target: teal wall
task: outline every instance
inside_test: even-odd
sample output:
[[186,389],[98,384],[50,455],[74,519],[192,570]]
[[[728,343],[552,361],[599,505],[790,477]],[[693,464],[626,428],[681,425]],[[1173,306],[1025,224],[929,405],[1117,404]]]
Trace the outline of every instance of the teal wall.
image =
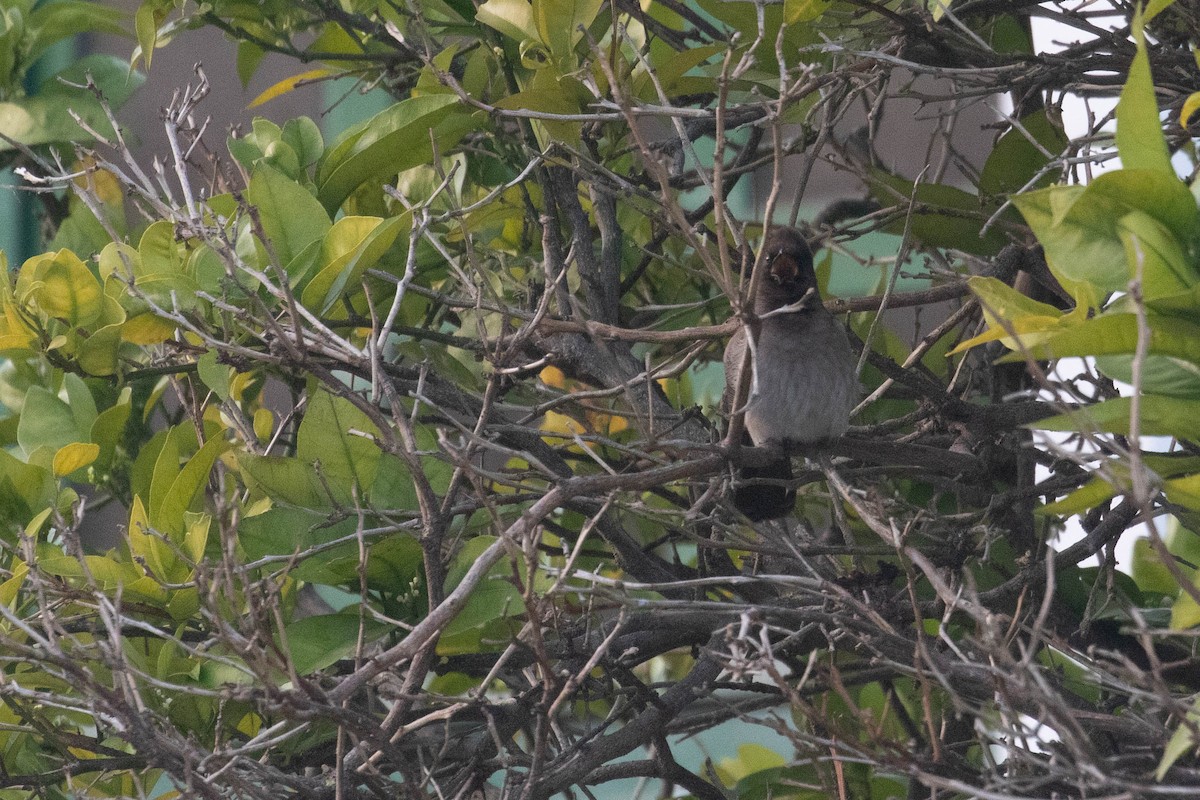
[[[39,203],[37,197],[30,193],[16,188],[23,183],[9,168],[0,172],[0,249],[6,254],[10,270],[14,269],[40,248],[37,207]],[[27,73],[25,79],[25,90],[32,93],[42,81],[61,70],[75,59],[79,52],[75,42],[65,41],[53,46]]]

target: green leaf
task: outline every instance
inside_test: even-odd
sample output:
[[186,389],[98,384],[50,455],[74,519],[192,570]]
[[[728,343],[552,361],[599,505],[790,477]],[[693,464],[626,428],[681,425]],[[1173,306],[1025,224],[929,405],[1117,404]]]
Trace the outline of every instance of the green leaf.
[[41,447],[47,447],[56,452],[72,442],[85,441],[86,437],[77,429],[75,417],[70,407],[57,396],[42,386],[33,386],[27,391],[17,431],[18,442],[27,457]]
[[[96,99],[90,90],[74,87],[86,85],[89,79],[103,95],[108,104],[114,109],[119,108],[145,83],[146,76],[131,68],[127,62],[115,56],[100,54],[90,54],[74,60],[62,69],[42,81],[37,88],[37,94],[59,102],[75,103],[84,98]],[[104,115],[103,129],[111,130],[107,123],[108,116]],[[83,107],[72,107],[78,113],[83,114]],[[103,111],[96,100],[96,109]]]
[[266,51],[256,44],[248,41],[239,41],[237,46],[236,65],[237,74],[243,90],[247,88],[250,81],[265,56]]
[[[536,72],[527,90],[496,100],[496,108],[527,110],[559,115],[579,114],[582,110],[580,102],[566,84],[551,68]],[[537,120],[532,123],[540,144],[544,146],[553,140],[577,146],[580,137],[581,123],[561,120]]]
[[127,15],[120,10],[103,4],[78,0],[58,0],[39,4],[29,15],[28,27],[37,33],[26,57],[29,63],[36,61],[50,46],[63,39],[84,33],[93,34],[104,33],[123,36],[128,35],[125,22]]
[[318,389],[309,396],[308,407],[298,432],[297,457],[304,462],[317,465],[330,490],[339,502],[353,503],[355,487],[359,498],[373,484],[381,452],[374,439],[379,436],[379,431],[367,416],[349,401]]
[[135,496],[131,506],[127,532],[128,541],[131,554],[142,561],[158,582],[173,582],[186,577],[186,568],[181,565],[177,553],[170,543],[164,540],[152,526],[140,497]]
[[180,460],[190,437],[194,448],[195,436],[194,432],[182,424],[169,429],[153,465],[153,473],[151,477],[147,518],[150,523],[157,526],[158,521],[162,518],[161,509],[171,487],[175,482],[180,473]]
[[[1200,400],[1168,397],[1153,395],[1146,395],[1141,398],[1140,417],[1142,435],[1158,435],[1192,439],[1200,435]],[[1124,397],[1108,400],[1068,414],[1059,415],[1028,425],[1032,429],[1056,431],[1097,430],[1110,433],[1128,435],[1132,399]]]
[[1172,630],[1181,631],[1193,628],[1200,624],[1200,606],[1189,592],[1181,591],[1172,606],[1169,626]]
[[1163,489],[1169,501],[1192,511],[1200,511],[1200,475],[1192,475],[1184,477],[1171,479],[1164,481]]
[[3,7],[0,11],[0,84],[6,91],[19,82],[21,77],[18,71],[18,58],[26,38],[23,9]]
[[75,354],[75,362],[90,375],[99,376],[113,375],[117,370],[117,357],[122,338],[123,324],[115,323],[100,328],[80,343]]
[[295,153],[302,168],[306,169],[317,163],[324,151],[324,141],[319,126],[311,119],[307,117],[299,117],[288,120],[284,125],[281,132],[281,140],[290,146]]
[[[496,564],[478,584],[471,594],[462,610],[444,629],[438,645],[438,654],[446,655],[479,650],[484,629],[496,627],[492,623],[500,623],[499,628],[504,628],[504,621],[523,615],[525,611],[521,595],[512,581],[513,565],[503,560]],[[496,541],[496,536],[479,536],[467,542],[456,556],[447,573],[445,590],[449,591],[458,584],[483,551]]]
[[1151,299],[1178,294],[1197,284],[1200,278],[1185,251],[1183,244],[1159,221],[1141,211],[1132,211],[1118,221],[1117,231],[1125,248],[1130,280],[1134,280],[1141,273],[1141,291],[1143,299]]
[[1149,0],[1143,14],[1143,21],[1148,22],[1164,10],[1174,4],[1175,0]]
[[100,452],[96,461],[96,468],[102,472],[110,468],[118,444],[124,436],[124,431],[132,410],[130,388],[126,387],[122,392],[117,404],[98,414],[90,430],[90,440],[100,446]]
[[158,27],[165,18],[165,9],[161,8],[161,3],[156,0],[143,0],[135,14],[135,28],[138,44],[147,69],[150,68],[153,52],[157,43]]
[[[1185,183],[1174,175],[1150,170],[1128,168],[1099,175],[1088,185],[1083,198],[1103,197],[1105,201],[1094,208],[1084,206],[1079,213],[1088,213],[1109,208],[1144,212],[1164,225],[1182,243],[1193,243],[1200,237],[1200,208]],[[1123,214],[1116,214],[1107,222],[1116,223]]]
[[784,0],[784,19],[787,24],[792,25],[801,22],[809,22],[818,18],[832,5],[832,0]]
[[[725,52],[726,48],[723,44],[713,44],[689,49],[682,51],[677,51],[670,47],[652,48],[652,74],[665,93],[669,95],[673,92],[677,81],[694,68],[704,63],[717,54]],[[633,85],[633,93],[644,101],[655,103],[659,102],[658,92],[650,71],[638,69]]]
[[261,224],[280,266],[285,266],[310,243],[323,237],[331,229],[332,224],[325,209],[309,191],[274,168],[261,163],[255,169],[246,193],[247,200],[257,208]]
[[442,154],[476,124],[455,95],[437,94],[410,98],[387,109],[366,122],[350,130],[328,150],[317,171],[318,198],[331,214],[361,185],[371,179],[387,179],[404,170],[432,161],[434,141]]
[[1044,247],[1048,263],[1055,275],[1065,282],[1086,282],[1105,292],[1125,290],[1133,273],[1117,225],[1129,212],[1140,211],[1160,222],[1183,243],[1194,242],[1200,227],[1196,204],[1186,186],[1173,175],[1145,170],[1126,169],[1101,175],[1085,188],[1074,186],[1056,186],[1019,195],[1013,201]]
[[181,545],[184,555],[194,562],[200,562],[204,556],[212,517],[206,513],[199,513],[187,512],[184,516],[184,523],[185,531]]
[[237,462],[240,467],[273,501],[287,503],[303,508],[330,508],[331,501],[312,463],[289,457],[261,456],[244,452],[237,452]]
[[911,224],[903,217],[884,229],[891,233],[902,234],[907,224],[913,238],[926,246],[952,248],[981,255],[995,255],[1007,242],[1007,238],[996,228],[981,236],[980,232],[983,220],[992,212],[984,213],[984,207],[979,197],[952,186],[928,183],[916,183],[876,168],[872,173],[871,193],[884,205],[906,209],[911,199],[915,198]]
[[1166,746],[1159,764],[1155,773],[1155,779],[1161,782],[1170,768],[1180,758],[1197,745],[1191,727],[1200,724],[1200,697],[1197,697],[1193,703],[1192,707],[1187,713],[1187,718],[1191,726],[1180,722]]
[[[1142,389],[1145,393],[1178,397],[1200,397],[1200,365],[1168,356],[1149,354],[1143,362],[1140,379]],[[1130,355],[1095,356],[1096,367],[1104,376],[1129,384],[1133,383],[1132,365],[1134,356]]]
[[[239,543],[249,559],[256,560],[269,556],[289,556],[354,534],[357,520],[352,517],[331,520],[327,512],[278,505],[262,513],[243,519],[238,532]],[[239,463],[243,457],[239,453]],[[316,559],[324,559],[319,554]]]
[[340,218],[323,240],[322,259],[326,264],[304,288],[302,302],[322,315],[327,315],[344,290],[356,294],[365,271],[374,266],[392,246],[401,232],[411,228],[412,217],[410,211],[387,220],[371,217],[348,216]]
[[417,499],[415,486],[406,464],[400,458],[388,453],[383,453],[377,468],[375,480],[370,489],[368,497],[373,507],[382,510],[409,510],[417,508]]
[[1143,29],[1142,14],[1135,14],[1132,29],[1137,48],[1116,108],[1116,142],[1123,166],[1127,168],[1157,171],[1174,177],[1170,156],[1160,124],[1159,111]]
[[[109,57],[92,56],[83,59],[44,83],[36,94],[0,103],[0,132],[12,139],[30,146],[72,141],[91,141],[94,137],[82,128],[72,115],[72,111],[94,130],[105,136],[111,136],[113,132],[103,107],[90,91],[70,87],[59,82],[58,77],[76,83],[83,82],[87,68],[94,68],[93,78],[114,108],[120,106],[133,90],[140,86],[144,79],[139,73],[129,71],[126,64],[119,80],[114,80],[108,67],[120,61]],[[12,151],[15,145],[0,139],[0,152]]]
[[605,0],[533,0],[532,5],[533,20],[538,32],[538,38],[550,48],[551,52],[560,63],[569,63],[574,45],[583,35],[581,28],[586,29],[593,22]]
[[72,251],[60,250],[48,261],[41,262],[42,266],[37,272],[37,279],[41,283],[33,296],[41,310],[49,316],[64,319],[73,326],[80,327],[91,325],[99,318],[103,310],[102,290],[99,282],[83,262]]
[[152,436],[149,441],[145,442],[137,453],[130,474],[130,493],[144,498],[150,497],[151,487],[155,474],[154,467],[172,429],[165,429],[159,431]]
[[212,436],[188,462],[170,485],[157,509],[156,515],[151,518],[152,524],[160,530],[174,537],[182,534],[185,530],[184,519],[185,515],[207,482],[209,474],[218,457],[232,446],[228,441],[218,436]]
[[1036,513],[1044,515],[1060,515],[1067,516],[1081,513],[1097,506],[1113,497],[1116,493],[1116,489],[1106,481],[1099,478],[1094,478],[1062,499],[1053,503],[1049,503],[1036,509]]
[[183,259],[174,226],[169,220],[160,220],[148,226],[139,239],[138,248],[139,258],[132,262],[133,275],[135,279],[172,276],[181,273],[183,265]]
[[[1155,592],[1170,596],[1177,596],[1180,591],[1179,585],[1167,566],[1163,562],[1158,552],[1148,539],[1138,539],[1134,543],[1131,565],[1131,574],[1140,589],[1144,592]],[[1188,574],[1193,574],[1194,570],[1187,569]]]
[[[1050,160],[1045,153],[1055,158],[1065,150],[1069,142],[1059,119],[1052,120],[1043,109],[1020,119],[1022,130],[1015,127],[1011,128],[1002,135],[989,155],[980,175],[979,188],[982,195],[1006,195],[1023,189]],[[1039,185],[1052,183],[1056,176],[1052,171],[1039,178]]]
[[[1137,315],[1129,313],[1109,313],[1091,319],[1052,335],[1040,343],[1028,346],[1030,351],[1037,358],[1061,358],[1075,356],[1092,356],[1135,353],[1138,339]],[[1149,318],[1148,352],[1155,355],[1166,356],[1200,365],[1200,326],[1176,317],[1155,316]],[[1010,361],[1022,358],[1018,353],[1004,357]]]
[[319,671],[355,653],[361,636],[364,646],[387,634],[392,627],[357,613],[339,613],[313,616],[294,621],[285,626],[286,642],[291,662],[297,673],[303,675]]
[[80,433],[82,441],[94,424],[98,415],[97,409],[91,390],[81,377],[72,373],[68,373],[63,376],[63,389],[67,395],[66,401],[72,412],[75,424],[73,428]]
[[214,392],[221,401],[227,401],[230,395],[232,367],[218,363],[216,350],[208,350],[196,359],[197,373],[200,379],[208,388]]
[[0,449],[0,519],[10,520],[24,526],[33,515],[39,513],[53,505],[58,486],[50,470],[23,462],[4,449]]
[[528,0],[488,0],[476,10],[476,20],[519,42],[528,39],[538,39],[539,33],[533,17],[533,9]]

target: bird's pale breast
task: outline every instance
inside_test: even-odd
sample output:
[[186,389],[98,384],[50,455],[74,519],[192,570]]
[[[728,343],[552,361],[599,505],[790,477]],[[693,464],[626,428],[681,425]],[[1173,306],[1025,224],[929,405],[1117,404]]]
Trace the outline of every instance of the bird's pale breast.
[[[771,441],[813,442],[841,435],[847,429],[849,413],[859,398],[859,387],[855,375],[855,362],[843,328],[831,315],[818,314],[782,315],[764,321],[757,342],[755,363],[758,368],[757,393],[750,401],[745,414],[745,427],[756,445]],[[736,369],[738,365],[727,363],[727,369]]]

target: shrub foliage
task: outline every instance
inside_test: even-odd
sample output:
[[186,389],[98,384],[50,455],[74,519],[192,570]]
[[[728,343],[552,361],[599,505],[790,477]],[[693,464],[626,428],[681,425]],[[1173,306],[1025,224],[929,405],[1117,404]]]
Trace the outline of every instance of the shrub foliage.
[[[267,52],[294,56],[297,74],[262,93],[264,103],[304,82],[347,78],[392,94],[394,105],[346,131],[261,120],[226,142],[205,126],[203,72],[163,110],[169,153],[132,153],[103,80],[36,96],[59,115],[78,98],[82,133],[46,116],[37,136],[6,128],[6,106],[35,109],[30,95],[0,103],[10,155],[49,208],[46,252],[14,267],[0,289],[3,418],[0,422],[0,791],[9,796],[542,798],[610,791],[704,798],[1180,796],[1196,785],[1200,529],[1200,230],[1193,135],[1200,76],[1187,39],[1200,25],[1194,2],[1117,3],[1110,18],[1071,3],[547,0],[145,1],[129,23],[140,68],[191,27],[216,25],[236,43],[239,73],[248,81]],[[731,470],[777,454],[738,445],[738,409],[720,410],[722,341],[752,319],[745,273],[766,219],[797,224],[817,243],[827,306],[845,317],[860,357],[864,397],[847,438],[805,450],[794,516],[751,526],[727,501]],[[46,42],[115,19],[97,5],[67,0],[5,10],[0,83],[20,75]],[[912,112],[934,121],[915,171],[880,159],[877,132]],[[716,761],[684,757],[683,740],[697,734],[707,748],[748,738],[752,726],[771,731],[776,747],[747,745]],[[1120,101],[1071,137],[1059,121],[1064,98]],[[809,177],[832,166],[844,177],[846,201],[813,206]],[[983,158],[964,156],[958,130],[983,113]],[[1031,31],[1049,21],[1071,45],[1035,49]],[[919,332],[901,330],[896,313],[916,308]],[[117,512],[120,531],[94,530]]]

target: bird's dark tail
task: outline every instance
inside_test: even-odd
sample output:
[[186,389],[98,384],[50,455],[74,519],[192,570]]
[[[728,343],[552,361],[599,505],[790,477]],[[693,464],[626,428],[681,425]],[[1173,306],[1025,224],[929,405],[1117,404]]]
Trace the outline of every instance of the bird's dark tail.
[[733,502],[735,507],[753,522],[782,517],[791,512],[794,506],[796,494],[793,488],[773,483],[764,483],[760,481],[790,481],[793,477],[791,459],[785,456],[765,466],[759,467],[742,467],[735,475]]

